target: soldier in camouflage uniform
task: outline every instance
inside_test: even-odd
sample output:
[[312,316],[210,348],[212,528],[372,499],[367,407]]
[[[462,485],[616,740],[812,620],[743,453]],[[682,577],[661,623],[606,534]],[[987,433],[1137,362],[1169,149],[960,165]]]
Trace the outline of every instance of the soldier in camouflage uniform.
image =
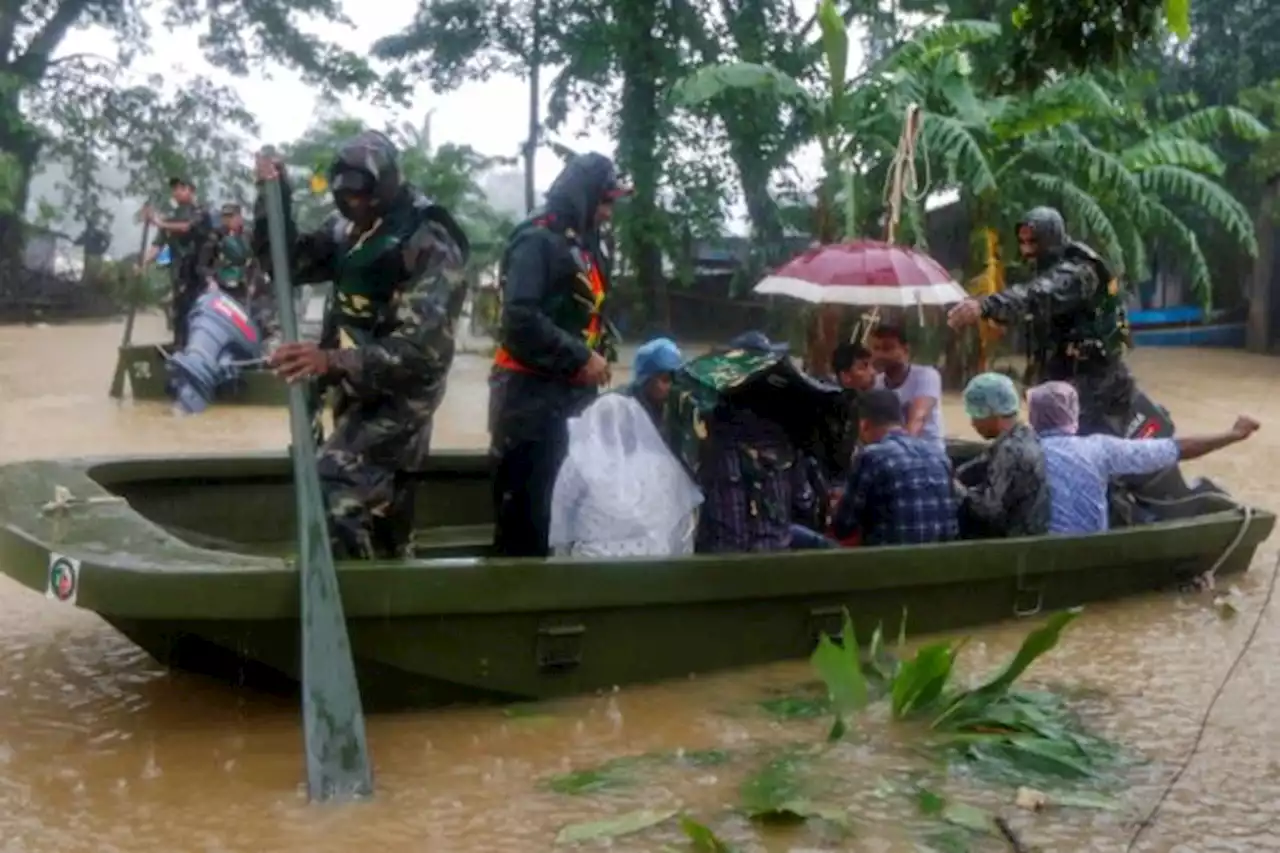
[[188,316],[196,301],[207,288],[212,275],[216,245],[215,225],[211,212],[199,203],[194,186],[185,178],[173,177],[169,182],[175,211],[168,220],[148,210],[149,219],[158,232],[148,257],[155,258],[161,247],[168,245],[171,253],[170,271],[171,281],[171,323],[174,334],[174,350],[185,348],[187,338]]
[[[383,133],[363,132],[341,146],[328,172],[337,212],[315,232],[297,235],[286,186],[283,194],[294,285],[332,281],[334,289],[320,342],[283,343],[269,362],[289,382],[315,379],[334,399],[334,430],[319,452],[319,472],[328,512],[335,555],[343,559],[404,556],[410,544],[413,516],[411,472],[420,469],[428,454],[432,418],[442,397],[455,350],[454,330],[466,295],[465,265],[469,255],[469,242],[450,213],[402,181],[394,145]],[[253,248],[265,270],[271,269],[265,206],[260,196],[255,212]],[[285,180],[281,163],[259,158],[258,180]]]
[[1005,325],[1025,323],[1028,363],[1027,386],[1053,380],[1070,382],[1077,389],[1081,405],[1080,431],[1084,434],[1099,432],[1123,436],[1134,409],[1137,393],[1133,378],[1122,358],[1128,343],[1128,328],[1121,295],[1110,270],[1097,253],[1088,246],[1069,238],[1062,215],[1053,208],[1035,207],[1017,227],[1021,255],[1036,270],[1034,279],[979,299],[971,298],[952,309],[947,320],[955,328],[973,324],[984,318]]
[[244,234],[244,224],[240,205],[233,203],[223,204],[221,211],[221,226],[216,235],[216,253],[214,265],[218,287],[246,307],[249,303],[249,282],[251,259],[248,242]]

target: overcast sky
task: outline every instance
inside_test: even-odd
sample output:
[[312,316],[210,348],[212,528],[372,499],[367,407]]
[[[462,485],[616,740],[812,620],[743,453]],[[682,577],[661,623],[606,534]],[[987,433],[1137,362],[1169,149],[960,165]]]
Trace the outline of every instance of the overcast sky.
[[[471,84],[449,93],[435,94],[425,85],[418,88],[411,107],[397,114],[347,98],[342,102],[346,111],[380,125],[393,118],[418,122],[428,109],[435,110],[431,126],[433,141],[470,145],[485,155],[514,157],[527,133],[527,85],[519,78],[501,74],[482,84]],[[230,79],[248,108],[259,118],[263,143],[282,143],[298,137],[312,122],[317,109],[317,93],[288,71],[276,67],[268,76],[256,75],[246,79]],[[355,49],[366,48],[382,36],[398,31],[412,20],[417,0],[343,0],[348,15],[355,25],[351,29],[330,25],[317,28],[315,32]],[[157,73],[176,80],[197,75],[219,75],[202,57],[196,32],[166,33],[157,23],[151,53],[135,62],[138,75]],[[115,40],[108,32],[91,30],[72,33],[63,43],[60,53],[91,52],[113,56]],[[595,150],[612,155],[614,141],[595,131],[578,140],[571,135],[588,126],[584,116],[571,116],[570,130],[558,138],[580,151]],[[537,165],[537,185],[544,189],[556,176],[561,162],[550,150],[541,150]],[[810,177],[817,175],[818,158],[806,151],[798,160],[803,172]],[[117,241],[138,230],[118,214],[115,233]],[[856,40],[850,60],[851,73],[862,62]],[[118,242],[113,245],[113,253],[132,251]],[[740,228],[742,211],[734,211],[732,217]]]

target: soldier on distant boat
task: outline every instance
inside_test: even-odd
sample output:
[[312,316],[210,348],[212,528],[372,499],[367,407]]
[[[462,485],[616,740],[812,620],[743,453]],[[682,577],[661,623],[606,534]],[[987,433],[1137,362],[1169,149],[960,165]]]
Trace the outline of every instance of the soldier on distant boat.
[[215,226],[212,213],[198,202],[195,188],[189,180],[176,176],[169,181],[174,208],[173,215],[167,219],[160,216],[148,206],[145,212],[158,233],[148,255],[148,260],[155,259],[162,247],[168,247],[172,256],[169,266],[172,289],[171,320],[174,335],[174,349],[179,350],[185,347],[187,339],[188,316],[196,301],[207,288],[213,269],[214,257],[216,253]]

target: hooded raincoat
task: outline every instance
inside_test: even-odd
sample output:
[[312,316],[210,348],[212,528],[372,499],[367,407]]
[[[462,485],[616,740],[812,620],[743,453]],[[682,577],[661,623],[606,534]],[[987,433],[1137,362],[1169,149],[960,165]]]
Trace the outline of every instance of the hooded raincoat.
[[547,192],[544,208],[513,231],[499,268],[503,307],[491,384],[490,411],[491,452],[495,462],[494,492],[497,551],[507,556],[546,556],[552,488],[567,445],[567,421],[596,399],[598,389],[576,378],[594,351],[614,361],[614,337],[606,318],[610,275],[595,215],[600,204],[623,194],[612,162],[601,154],[584,154],[571,160]]

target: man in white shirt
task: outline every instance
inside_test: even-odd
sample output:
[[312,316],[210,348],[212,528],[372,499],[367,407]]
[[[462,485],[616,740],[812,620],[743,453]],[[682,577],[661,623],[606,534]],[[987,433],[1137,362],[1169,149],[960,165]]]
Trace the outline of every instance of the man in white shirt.
[[943,445],[944,429],[941,408],[942,383],[940,373],[929,365],[911,364],[909,340],[903,327],[892,325],[878,325],[872,330],[869,340],[873,363],[878,373],[874,387],[892,390],[902,403],[904,428],[909,435],[930,439]]

